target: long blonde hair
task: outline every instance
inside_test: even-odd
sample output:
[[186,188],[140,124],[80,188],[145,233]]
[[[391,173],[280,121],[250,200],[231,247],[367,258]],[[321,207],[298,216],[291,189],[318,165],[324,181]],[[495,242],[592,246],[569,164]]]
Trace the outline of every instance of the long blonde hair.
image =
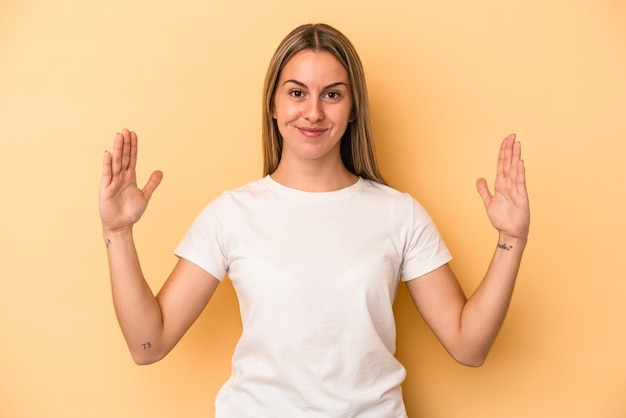
[[262,134],[264,161],[264,176],[273,173],[278,166],[282,152],[282,139],[273,116],[273,103],[276,85],[282,70],[286,64],[294,55],[303,50],[326,51],[332,54],[342,65],[348,73],[353,99],[353,114],[354,120],[350,122],[341,140],[341,155],[343,163],[350,172],[364,178],[385,184],[376,162],[369,102],[362,64],[355,49],[347,37],[337,30],[327,24],[307,24],[296,28],[281,42],[270,62],[265,78],[263,99]]

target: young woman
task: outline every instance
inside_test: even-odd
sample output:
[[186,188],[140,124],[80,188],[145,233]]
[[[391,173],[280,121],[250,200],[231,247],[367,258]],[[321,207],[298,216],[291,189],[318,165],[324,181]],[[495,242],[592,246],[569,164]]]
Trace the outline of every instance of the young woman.
[[238,295],[244,329],[233,356],[232,375],[217,395],[216,417],[406,417],[400,386],[406,371],[395,358],[395,327],[392,306],[400,279],[405,282],[417,308],[448,352],[458,361],[469,366],[482,365],[504,320],[528,235],[530,217],[520,145],[512,134],[501,143],[493,195],[482,178],[476,184],[490,220],[499,233],[493,258],[480,285],[467,300],[448,264],[450,255],[430,217],[414,199],[385,185],[375,160],[367,92],[361,62],[348,39],[332,27],[320,24],[299,26],[282,41],[270,64],[264,87],[263,134],[265,177],[222,195],[204,209],[176,249],[178,262],[156,298],[145,283],[131,233],[163,175],[154,171],[143,190],[136,186],[137,135],[125,129],[115,137],[112,155],[105,152],[100,197],[100,212],[108,255],[114,303],[118,319],[134,360],[141,365],[159,360],[171,350],[202,311],[227,273]]

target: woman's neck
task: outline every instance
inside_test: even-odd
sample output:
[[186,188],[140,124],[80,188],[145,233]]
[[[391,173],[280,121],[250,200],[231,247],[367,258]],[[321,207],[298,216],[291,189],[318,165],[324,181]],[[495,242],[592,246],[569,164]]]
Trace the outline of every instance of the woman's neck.
[[276,169],[271,175],[272,179],[284,186],[303,191],[314,192],[326,192],[339,190],[353,185],[359,179],[356,175],[347,170],[343,163],[326,166],[314,163],[305,165],[301,164],[295,166],[284,161],[281,161]]

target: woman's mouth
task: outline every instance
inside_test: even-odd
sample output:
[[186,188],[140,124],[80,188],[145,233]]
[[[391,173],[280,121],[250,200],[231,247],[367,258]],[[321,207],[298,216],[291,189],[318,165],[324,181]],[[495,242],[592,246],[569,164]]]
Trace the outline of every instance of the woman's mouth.
[[326,132],[326,129],[318,128],[314,128],[298,127],[299,132],[304,136],[310,138],[316,138],[320,136]]

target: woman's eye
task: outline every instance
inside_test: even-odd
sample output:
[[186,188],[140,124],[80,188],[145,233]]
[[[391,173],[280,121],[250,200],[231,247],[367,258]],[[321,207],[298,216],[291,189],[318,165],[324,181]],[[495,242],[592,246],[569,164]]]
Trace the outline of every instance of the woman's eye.
[[293,90],[289,92],[290,95],[295,98],[299,98],[303,97],[304,93],[302,91],[298,90]]
[[339,92],[333,91],[331,91],[325,94],[326,97],[333,100],[338,99],[340,96]]

